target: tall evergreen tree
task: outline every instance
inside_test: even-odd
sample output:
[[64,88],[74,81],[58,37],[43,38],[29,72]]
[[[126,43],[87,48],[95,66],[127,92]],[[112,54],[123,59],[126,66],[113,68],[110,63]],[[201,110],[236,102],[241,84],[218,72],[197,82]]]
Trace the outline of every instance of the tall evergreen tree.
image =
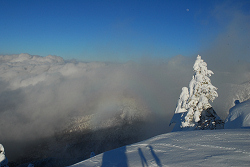
[[[182,88],[182,92],[178,101],[175,113],[180,119],[176,121],[177,116],[174,116],[170,124],[174,122],[176,123],[176,126],[180,126],[181,129],[185,128],[192,129],[215,129],[223,127],[223,122],[216,113],[213,109],[209,101],[213,101],[217,96],[218,98],[218,93],[216,92],[217,88],[213,86],[209,77],[214,73],[207,69],[207,64],[200,58],[202,57],[198,55],[193,67],[194,73],[192,79],[189,84],[189,91],[186,87]],[[175,127],[174,130],[179,129]],[[184,113],[180,114],[177,113]]]

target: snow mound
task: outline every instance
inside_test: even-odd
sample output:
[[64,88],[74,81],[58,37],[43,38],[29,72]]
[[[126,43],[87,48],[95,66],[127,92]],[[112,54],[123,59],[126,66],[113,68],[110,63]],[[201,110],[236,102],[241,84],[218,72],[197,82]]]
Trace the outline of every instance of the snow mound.
[[241,103],[237,100],[235,102],[235,106],[233,107],[229,110],[229,114],[225,121],[225,123],[224,128],[227,129],[247,128],[250,128],[250,100],[245,101]]
[[250,156],[250,134],[250,129],[221,129],[223,130],[209,131],[182,131],[163,134],[138,143],[126,146],[97,155],[91,158],[73,165],[71,167],[97,167],[101,166],[104,167],[113,166],[117,167],[128,166],[190,166],[249,166],[250,162],[249,156]]

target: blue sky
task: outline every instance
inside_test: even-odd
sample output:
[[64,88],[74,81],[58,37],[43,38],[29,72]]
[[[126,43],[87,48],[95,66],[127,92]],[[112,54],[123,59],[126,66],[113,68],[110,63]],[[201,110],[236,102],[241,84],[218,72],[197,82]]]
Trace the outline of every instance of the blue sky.
[[86,61],[121,61],[136,60],[143,57],[162,58],[168,58],[177,55],[192,56],[201,50],[209,46],[218,38],[219,34],[227,30],[232,18],[231,14],[236,11],[245,15],[249,16],[249,1],[187,0],[163,0],[165,1],[153,0],[149,1],[145,0],[123,0],[54,0],[0,0],[0,54],[13,54],[28,53],[32,55],[38,55],[42,56],[53,55],[61,56],[65,59],[76,59]]

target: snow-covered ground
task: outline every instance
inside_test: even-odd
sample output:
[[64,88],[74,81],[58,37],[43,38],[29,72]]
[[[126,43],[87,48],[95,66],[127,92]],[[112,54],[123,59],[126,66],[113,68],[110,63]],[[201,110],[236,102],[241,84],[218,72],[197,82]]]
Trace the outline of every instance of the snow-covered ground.
[[72,167],[78,167],[82,166],[86,167],[101,166],[105,167],[112,166],[188,166],[250,166],[250,129],[224,129],[222,130],[203,130],[174,132],[160,135],[138,143],[126,146],[100,154],[96,156],[76,164]]
[[124,166],[167,166],[222,166],[250,166],[250,100],[241,103],[236,101],[235,106],[230,109],[230,112],[225,122],[225,129],[217,130],[205,130],[183,131],[169,133],[163,134],[141,142],[123,147],[103,153],[91,158],[71,166],[74,167],[87,167],[100,166],[104,167],[115,166],[119,167]]
[[229,114],[225,121],[225,128],[227,129],[244,128],[250,128],[250,100],[248,100],[241,103],[238,101],[235,102],[235,106],[233,107],[229,110]]

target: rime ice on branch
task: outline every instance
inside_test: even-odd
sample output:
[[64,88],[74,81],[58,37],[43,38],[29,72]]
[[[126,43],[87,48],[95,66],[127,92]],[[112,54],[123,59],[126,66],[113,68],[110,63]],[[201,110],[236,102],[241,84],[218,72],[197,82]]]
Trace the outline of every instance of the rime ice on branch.
[[223,122],[216,113],[213,109],[209,101],[213,101],[218,96],[217,91],[216,93],[217,88],[211,84],[210,77],[213,73],[212,71],[207,69],[207,64],[200,58],[202,57],[198,55],[193,68],[194,72],[195,72],[189,84],[189,91],[187,87],[183,87],[177,105],[174,116],[169,124],[176,123],[175,127],[174,127],[173,131],[176,131],[186,129],[216,129],[223,128]]

